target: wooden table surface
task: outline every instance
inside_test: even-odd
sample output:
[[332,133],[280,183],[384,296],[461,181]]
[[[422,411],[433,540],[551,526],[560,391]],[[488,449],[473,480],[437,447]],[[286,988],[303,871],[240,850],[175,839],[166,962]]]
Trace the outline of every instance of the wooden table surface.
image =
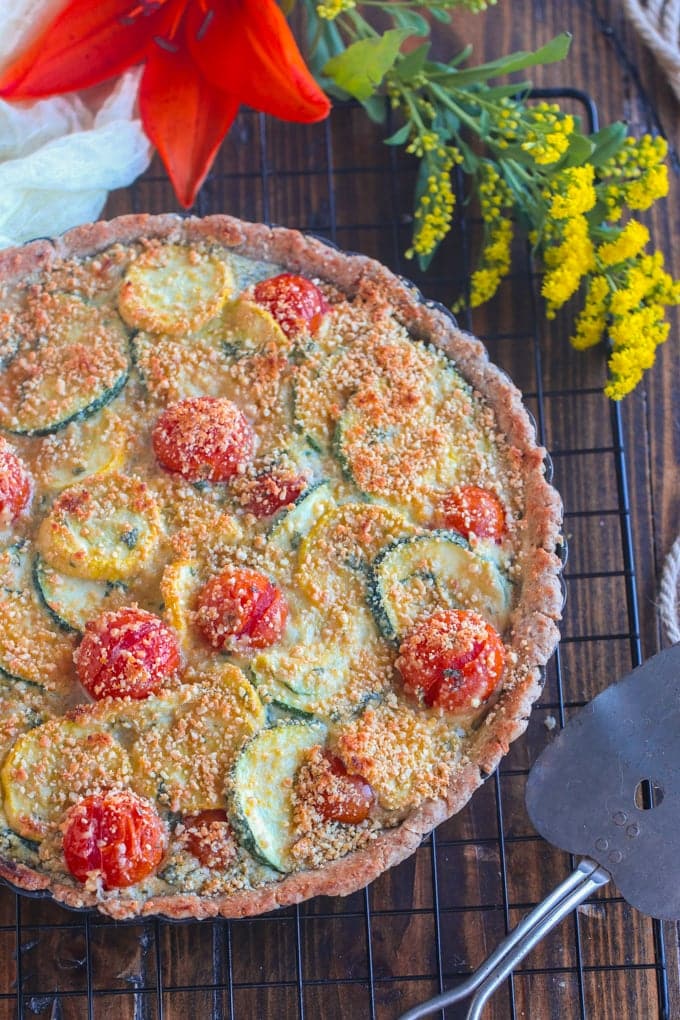
[[[564,497],[570,550],[563,641],[527,733],[465,811],[442,827],[416,856],[348,900],[318,900],[261,920],[174,925],[155,922],[119,926],[0,890],[0,1017],[43,1017],[123,1020],[300,1017],[347,1020],[396,1018],[404,1009],[450,985],[479,964],[530,905],[539,900],[571,870],[568,856],[545,845],[532,830],[522,802],[526,770],[551,737],[549,726],[663,644],[655,604],[661,565],[680,527],[680,416],[677,403],[678,317],[672,317],[672,335],[643,385],[622,405],[620,422],[599,390],[604,377],[602,353],[576,354],[567,343],[569,320],[544,321],[530,269],[521,251],[513,276],[493,304],[475,314],[471,325],[526,394],[554,460],[556,482]],[[414,168],[380,144],[380,136],[357,109],[335,109],[330,124],[311,128],[277,124],[244,112],[224,147],[198,202],[197,212],[219,211],[313,229],[346,247],[376,256],[407,273],[399,254],[406,247]],[[556,929],[497,994],[487,1018],[620,1020],[679,1016],[677,928],[644,919],[609,888]],[[442,56],[472,41],[478,61],[541,45],[566,28],[574,37],[570,58],[563,65],[535,71],[536,86],[583,89],[596,102],[602,124],[623,117],[633,133],[664,131],[672,146],[680,142],[680,107],[613,1],[501,2],[482,16],[458,15],[453,30],[438,29],[437,46]],[[428,296],[451,302],[469,269],[470,223],[461,215],[453,238],[421,284]],[[670,197],[649,218],[654,244],[663,251],[675,276],[680,276],[680,185],[674,153]],[[172,193],[157,162],[140,183],[110,200],[107,213],[174,210]],[[624,505],[626,468],[631,513]],[[576,112],[587,112],[579,100],[569,100]],[[446,1017],[464,1016],[460,1008],[450,1008]]]

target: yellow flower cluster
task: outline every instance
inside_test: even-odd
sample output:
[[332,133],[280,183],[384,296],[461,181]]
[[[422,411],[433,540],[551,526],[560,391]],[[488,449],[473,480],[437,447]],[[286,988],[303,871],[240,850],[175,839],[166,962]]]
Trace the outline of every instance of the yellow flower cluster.
[[546,249],[544,258],[548,271],[544,276],[542,292],[548,303],[546,313],[548,318],[555,318],[556,310],[572,297],[577,290],[583,276],[587,275],[595,266],[594,248],[589,232],[588,223],[584,215],[576,215],[564,221],[559,236],[560,242]]
[[540,103],[536,106],[527,109],[523,120],[528,129],[525,140],[521,142],[521,148],[532,156],[535,163],[541,167],[556,163],[564,154],[568,148],[575,124],[572,116],[563,114],[557,104]]
[[665,319],[666,306],[680,304],[680,282],[675,282],[665,270],[662,253],[650,255],[642,254],[622,269],[615,279],[617,287],[610,300],[612,318],[609,333],[613,348],[609,360],[610,379],[604,392],[613,399],[620,399],[633,390],[643,375],[654,363],[657,349],[669,336],[669,324]]
[[356,0],[326,0],[326,2],[319,3],[316,7],[316,12],[319,17],[326,20],[333,20],[345,11],[356,7]]
[[667,143],[664,138],[645,135],[638,140],[629,136],[617,154],[604,164],[600,171],[603,183],[599,190],[606,205],[608,218],[614,222],[621,217],[624,206],[636,210],[645,210],[651,207],[655,201],[666,196],[669,188],[667,167],[664,161],[667,154]]
[[[610,377],[604,392],[612,399],[619,400],[634,389],[644,374],[654,363],[657,347],[668,338],[669,325],[665,320],[666,306],[680,303],[680,282],[675,282],[665,270],[662,253],[645,254],[641,251],[648,237],[647,230],[635,221],[630,222],[615,241],[599,246],[595,254],[598,272],[590,278],[583,309],[577,317],[571,343],[576,349],[583,350],[597,344],[607,332],[613,348],[608,363]],[[604,247],[607,259],[600,258]]]
[[574,167],[563,170],[556,175],[549,189],[545,190],[544,197],[549,201],[549,213],[553,219],[562,220],[588,212],[593,208],[596,202],[596,193],[594,185],[595,168],[589,163],[581,167]]
[[485,224],[485,243],[481,254],[479,267],[472,273],[470,295],[470,307],[477,307],[493,296],[510,269],[513,228],[512,221],[503,213],[512,207],[513,199],[510,189],[493,164],[484,162],[481,167],[478,188],[482,217]]
[[614,266],[638,255],[644,248],[649,240],[649,231],[644,225],[635,220],[630,220],[614,240],[601,244],[597,250],[598,259],[603,266]]
[[590,277],[583,309],[576,318],[574,333],[570,341],[576,350],[584,350],[597,344],[602,338],[607,325],[610,290],[609,282],[605,276],[597,275]]
[[451,180],[451,172],[455,164],[462,162],[462,156],[454,147],[440,145],[435,149],[426,149],[428,135],[424,134],[419,137],[423,152],[428,152],[431,158],[429,166],[430,172],[426,182],[427,186],[420,198],[414,215],[415,225],[412,244],[405,254],[410,259],[415,255],[426,256],[432,253],[440,242],[448,233],[451,225],[455,203]]

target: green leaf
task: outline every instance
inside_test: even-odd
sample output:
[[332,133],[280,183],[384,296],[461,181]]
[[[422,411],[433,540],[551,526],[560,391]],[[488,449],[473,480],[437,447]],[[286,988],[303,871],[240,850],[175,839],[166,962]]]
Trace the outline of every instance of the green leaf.
[[451,22],[451,13],[444,9],[434,7],[430,9],[430,14],[437,20],[443,23],[447,24]]
[[395,146],[403,144],[408,140],[411,132],[411,123],[409,121],[400,128],[393,134],[383,141],[385,145]]
[[447,107],[443,106],[438,106],[432,124],[432,129],[442,141],[446,142],[453,136],[458,134],[460,130],[460,119],[454,112]]
[[351,44],[347,49],[331,58],[324,66],[323,73],[331,77],[340,88],[361,101],[367,100],[379,88],[385,75],[395,65],[402,42],[411,34],[407,29],[389,29],[379,38],[363,39]]
[[594,147],[592,139],[579,134],[573,134],[570,139],[569,146],[567,151],[559,164],[559,169],[564,169],[579,166],[590,160]]
[[386,107],[384,97],[380,95],[371,95],[366,99],[361,101],[362,106],[370,119],[377,124],[384,124],[386,117]]
[[464,172],[468,174],[474,174],[480,165],[481,161],[468,144],[461,139],[457,139],[457,146],[463,157],[463,161],[461,165]]
[[[467,85],[485,81],[491,78],[524,70],[530,67],[556,62],[565,58],[568,52],[572,36],[568,33],[562,33],[544,46],[533,52],[519,51],[515,53],[491,62],[461,71],[453,69],[447,69],[445,76],[447,85],[454,87],[462,87]],[[436,75],[439,80],[444,76]]]
[[623,122],[615,122],[590,136],[590,140],[595,144],[590,160],[593,165],[597,167],[601,166],[615,154],[623,144],[628,133],[628,127]]
[[396,62],[393,73],[394,77],[402,82],[406,82],[421,73],[426,62],[430,47],[430,43],[426,42],[402,57]]
[[408,30],[410,34],[418,36],[428,36],[430,32],[429,24],[426,19],[414,11],[406,9],[401,10],[395,7],[391,12],[395,24],[402,28]]

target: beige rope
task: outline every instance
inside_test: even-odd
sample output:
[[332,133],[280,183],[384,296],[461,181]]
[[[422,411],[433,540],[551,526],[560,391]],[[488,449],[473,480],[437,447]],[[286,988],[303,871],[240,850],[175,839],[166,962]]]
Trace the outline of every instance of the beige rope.
[[659,65],[665,72],[676,95],[680,101],[680,0],[623,0],[623,5],[627,15],[643,40],[655,55]]
[[679,617],[680,603],[680,535],[674,543],[664,565],[661,580],[658,606],[666,637],[672,645],[680,640],[680,621]]

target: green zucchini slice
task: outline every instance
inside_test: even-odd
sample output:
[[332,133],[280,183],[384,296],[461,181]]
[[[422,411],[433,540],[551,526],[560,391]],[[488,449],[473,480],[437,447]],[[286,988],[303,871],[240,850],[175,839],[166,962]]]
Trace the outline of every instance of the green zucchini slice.
[[242,844],[257,858],[280,873],[290,872],[295,867],[290,851],[294,838],[293,817],[293,785],[296,774],[304,762],[307,752],[315,746],[325,742],[326,728],[322,723],[289,720],[262,731],[245,744],[235,763],[232,774],[232,792],[230,802],[230,820]]
[[51,690],[66,691],[72,686],[74,673],[72,660],[74,641],[50,617],[35,590],[32,577],[33,552],[29,542],[21,542],[4,549],[0,554],[0,668],[1,674],[15,681],[19,680]]
[[273,525],[268,536],[268,546],[282,554],[297,552],[300,544],[322,514],[332,506],[331,485],[326,479],[313,483]]
[[330,509],[318,519],[300,545],[297,576],[298,582],[314,604],[322,608],[336,604],[347,605],[354,599],[363,600],[369,565],[382,548],[395,539],[413,534],[416,527],[394,509],[377,504],[347,503]]
[[35,557],[33,573],[34,581],[39,594],[55,622],[66,631],[81,633],[85,630],[86,624],[102,612],[119,608],[131,600],[127,588],[122,582],[92,581],[63,574],[48,566],[40,555]]
[[37,336],[32,348],[15,357],[0,379],[0,426],[15,434],[42,436],[61,430],[70,423],[91,416],[115,398],[126,384],[129,373],[129,344],[126,330],[118,316],[86,303],[73,295],[55,294],[46,298],[45,315],[49,315],[50,327]]
[[399,640],[419,618],[439,607],[474,609],[502,634],[507,627],[511,601],[511,585],[493,562],[478,555],[458,533],[451,531],[434,531],[395,541],[380,552],[372,564],[369,583],[369,600],[379,627],[388,640]]
[[332,635],[321,614],[311,610],[290,613],[283,642],[258,654],[249,662],[249,670],[258,689],[266,700],[297,715],[333,720],[351,713],[366,697],[380,693],[390,672],[386,645],[377,633],[370,611],[356,605],[344,624]]
[[[469,469],[483,433],[475,423],[473,403],[469,387],[443,355],[434,355],[425,347],[419,353],[422,371],[416,384],[408,385],[408,375],[395,381],[384,375],[368,381],[352,395],[338,420],[334,434],[333,451],[345,475],[363,492],[370,496],[400,498],[407,501],[418,497],[422,491],[445,490],[452,487]],[[456,436],[465,437],[464,442],[453,443]]]
[[108,408],[84,421],[73,422],[60,432],[46,437],[40,445],[36,459],[36,475],[46,488],[60,491],[93,476],[121,469],[124,464],[129,443],[129,431],[119,416],[112,409]]

